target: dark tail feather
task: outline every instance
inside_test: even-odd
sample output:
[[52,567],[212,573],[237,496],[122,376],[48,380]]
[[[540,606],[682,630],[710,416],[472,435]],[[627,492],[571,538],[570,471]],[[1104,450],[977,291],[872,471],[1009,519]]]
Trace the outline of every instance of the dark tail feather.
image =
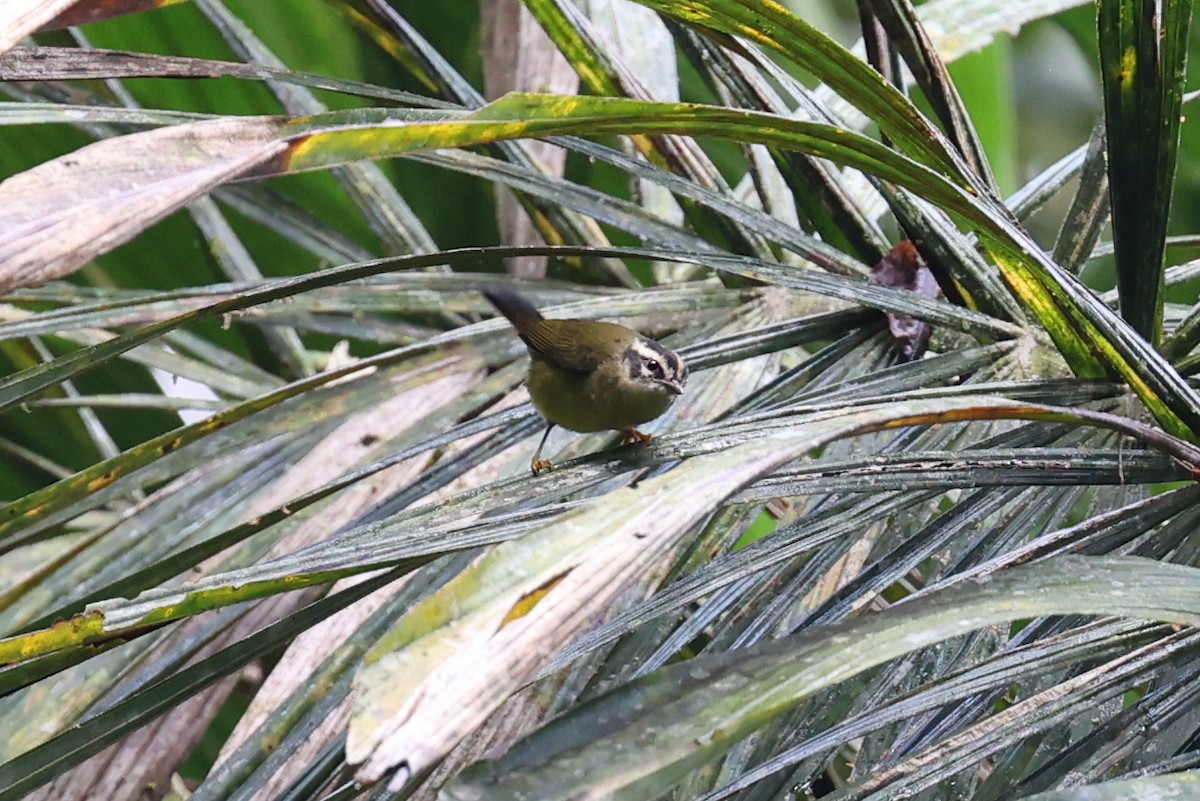
[[532,325],[545,319],[540,312],[525,299],[511,290],[500,287],[483,290],[485,297],[511,322],[518,332],[524,332]]

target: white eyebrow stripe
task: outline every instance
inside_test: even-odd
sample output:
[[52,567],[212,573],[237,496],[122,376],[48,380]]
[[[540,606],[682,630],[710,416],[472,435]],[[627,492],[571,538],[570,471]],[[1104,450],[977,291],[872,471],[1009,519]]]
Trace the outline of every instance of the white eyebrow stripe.
[[[643,337],[639,337],[632,342],[628,349],[627,354],[631,352],[645,361],[658,363],[663,369],[663,377],[679,381],[685,381],[688,373],[686,365],[676,353],[656,341]],[[635,359],[627,359],[631,377],[638,377],[641,373],[639,369],[639,365]]]

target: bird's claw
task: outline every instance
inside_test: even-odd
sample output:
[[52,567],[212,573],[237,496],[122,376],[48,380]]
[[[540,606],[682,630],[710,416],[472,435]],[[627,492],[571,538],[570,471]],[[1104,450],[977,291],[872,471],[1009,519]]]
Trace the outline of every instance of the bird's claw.
[[541,472],[550,470],[553,466],[552,462],[549,460],[535,457],[531,462],[531,469],[532,473],[536,478]]
[[623,439],[622,441],[624,445],[630,445],[650,442],[653,438],[652,435],[646,434],[635,429],[622,430]]

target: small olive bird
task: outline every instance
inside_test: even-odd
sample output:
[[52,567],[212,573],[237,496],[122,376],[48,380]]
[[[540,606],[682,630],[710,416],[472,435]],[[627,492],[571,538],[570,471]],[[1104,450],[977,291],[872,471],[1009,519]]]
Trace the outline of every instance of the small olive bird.
[[620,431],[626,444],[650,441],[651,436],[636,430],[636,426],[660,416],[682,392],[688,376],[687,367],[677,353],[621,324],[576,319],[547,319],[525,299],[506,288],[484,289],[484,295],[513,325],[532,357],[527,384],[533,405],[549,424],[530,464],[534,475],[552,466],[552,462],[540,458],[547,437],[555,425],[577,432]]

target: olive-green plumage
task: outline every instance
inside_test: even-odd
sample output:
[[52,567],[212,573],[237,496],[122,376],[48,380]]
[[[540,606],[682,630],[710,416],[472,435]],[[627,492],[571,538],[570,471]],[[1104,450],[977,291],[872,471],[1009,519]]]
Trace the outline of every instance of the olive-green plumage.
[[[687,379],[687,369],[677,354],[619,324],[573,319],[545,319],[529,302],[509,290],[498,288],[483,292],[491,303],[511,322],[527,346],[531,357],[528,387],[533,405],[552,427],[556,425],[578,432],[620,430],[631,441],[647,441],[649,437],[636,430],[636,426],[662,415],[681,391]],[[534,455],[534,473],[550,465]]]

